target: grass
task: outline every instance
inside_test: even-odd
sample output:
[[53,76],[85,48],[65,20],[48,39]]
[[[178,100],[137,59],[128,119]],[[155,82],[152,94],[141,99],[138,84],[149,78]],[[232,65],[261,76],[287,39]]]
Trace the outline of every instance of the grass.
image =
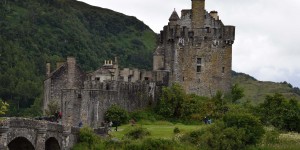
[[[185,133],[202,128],[205,126],[203,125],[187,125],[181,124],[179,123],[175,124],[165,121],[160,121],[152,122],[152,124],[149,123],[151,122],[142,121],[133,126],[129,125],[129,124],[118,127],[118,131],[114,131],[114,128],[111,129],[113,130],[109,133],[114,137],[115,137],[119,139],[122,139],[123,137],[130,129],[135,128],[138,126],[141,126],[149,131],[151,135],[148,137],[153,138],[158,138],[171,139],[175,136],[174,135],[173,131],[175,127],[179,128],[180,132],[181,133]],[[142,124],[145,122],[146,122],[146,124]]]

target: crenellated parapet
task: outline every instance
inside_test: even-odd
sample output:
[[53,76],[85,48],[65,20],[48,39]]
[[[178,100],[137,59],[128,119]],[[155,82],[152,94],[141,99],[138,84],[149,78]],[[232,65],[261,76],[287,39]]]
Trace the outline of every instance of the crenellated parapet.
[[[224,92],[224,93],[229,92],[231,84],[232,54],[232,45],[235,39],[235,26],[225,26],[220,19],[217,11],[206,12],[205,7],[205,0],[192,0],[192,9],[185,9],[181,11],[181,17],[179,18],[177,12],[173,11],[169,20],[168,25],[164,26],[159,37],[159,44],[153,55],[153,69],[155,78],[166,85],[170,85],[175,82],[181,84],[184,88],[186,92],[204,96],[213,96],[218,90]],[[168,71],[168,82],[165,78],[157,76],[162,76]]]

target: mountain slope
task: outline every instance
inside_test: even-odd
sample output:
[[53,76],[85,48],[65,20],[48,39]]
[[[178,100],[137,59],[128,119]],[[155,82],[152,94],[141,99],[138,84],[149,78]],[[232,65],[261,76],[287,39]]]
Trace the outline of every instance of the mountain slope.
[[244,91],[245,97],[240,100],[243,101],[249,101],[253,104],[258,104],[264,101],[267,94],[268,95],[273,95],[274,93],[278,93],[283,94],[286,98],[290,99],[293,98],[299,100],[300,100],[300,92],[299,88],[294,87],[290,84],[286,82],[279,83],[271,82],[267,82],[259,81],[252,77],[246,74],[233,72],[233,84],[238,84],[242,89],[243,87]]
[[156,35],[147,25],[133,17],[128,16],[106,9],[91,6],[84,3],[71,0],[6,0],[0,2],[0,98],[11,102],[11,110],[30,106],[36,97],[41,97],[42,85],[45,72],[45,66],[46,62],[50,62],[53,70],[57,61],[62,61],[68,56],[75,56],[81,67],[86,71],[91,71],[102,65],[105,59],[112,59],[117,55],[121,66],[150,69],[152,64],[152,52],[156,45]]

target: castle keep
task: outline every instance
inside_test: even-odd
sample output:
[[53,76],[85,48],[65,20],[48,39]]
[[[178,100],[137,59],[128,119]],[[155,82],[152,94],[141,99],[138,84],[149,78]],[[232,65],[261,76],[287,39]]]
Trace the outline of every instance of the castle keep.
[[84,73],[76,63],[75,57],[68,57],[66,63],[58,63],[56,70],[51,71],[49,62],[47,65],[47,77],[44,83],[44,96],[43,109],[46,110],[49,103],[54,101],[58,103],[63,114],[63,124],[70,125],[77,125],[81,122],[95,128],[99,126],[104,119],[104,113],[112,104],[116,104],[130,111],[142,108],[156,103],[162,86],[170,86],[174,83],[179,83],[187,93],[193,93],[198,95],[211,97],[218,91],[225,93],[229,91],[231,87],[232,51],[232,46],[235,36],[235,26],[225,26],[220,19],[216,11],[212,11],[208,13],[205,9],[205,0],[192,0],[192,9],[186,9],[181,11],[181,16],[174,10],[169,19],[168,25],[166,25],[160,33],[158,46],[153,55],[153,71],[125,68],[120,70],[117,58],[113,61],[107,59],[102,66],[92,73]]
[[[169,23],[163,29],[160,33],[159,45],[156,50],[153,57],[153,70],[156,76],[168,76],[167,80],[169,85],[175,82],[181,84],[187,93],[194,93],[201,96],[213,96],[217,91],[221,91],[225,93],[229,91],[231,87],[232,54],[232,46],[235,36],[235,26],[225,26],[219,18],[218,12],[212,10],[209,14],[205,9],[205,0],[192,0],[192,9],[186,9],[181,11],[181,16],[180,18],[175,10],[174,10],[169,19]],[[163,81],[160,77],[156,79]]]

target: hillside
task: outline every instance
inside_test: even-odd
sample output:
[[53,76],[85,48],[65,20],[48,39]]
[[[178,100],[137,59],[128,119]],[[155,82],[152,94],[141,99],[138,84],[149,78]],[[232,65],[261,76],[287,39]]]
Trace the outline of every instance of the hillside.
[[300,100],[300,92],[299,88],[294,87],[290,84],[286,82],[279,83],[271,82],[265,82],[259,81],[252,77],[246,74],[242,73],[237,73],[233,71],[233,84],[238,84],[242,89],[243,87],[245,96],[241,101],[248,101],[248,99],[251,103],[256,104],[260,103],[264,101],[266,95],[272,95],[275,93],[280,93],[284,95],[285,97],[289,99],[294,98],[298,100]]
[[42,87],[45,71],[45,66],[46,62],[51,62],[52,69],[54,69],[57,61],[62,61],[68,56],[75,56],[81,67],[86,71],[91,71],[102,65],[105,59],[112,59],[117,55],[121,66],[142,68],[148,69],[152,68],[152,53],[156,45],[156,35],[147,25],[133,17],[129,16],[106,9],[91,6],[84,3],[70,0],[6,0],[0,2],[0,97],[11,104],[10,111],[16,111],[20,108],[26,108],[32,104],[37,96],[41,100],[42,91]]

